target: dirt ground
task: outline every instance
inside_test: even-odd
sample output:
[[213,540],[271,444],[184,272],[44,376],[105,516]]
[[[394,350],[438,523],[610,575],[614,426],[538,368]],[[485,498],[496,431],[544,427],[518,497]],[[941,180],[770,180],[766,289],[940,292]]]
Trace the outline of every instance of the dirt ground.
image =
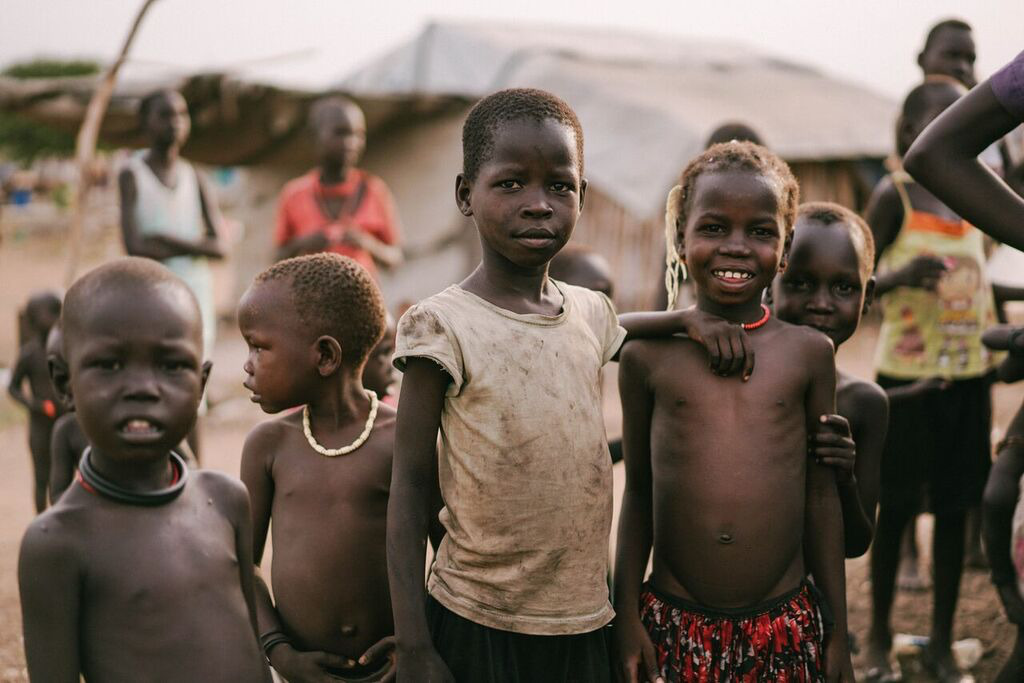
[[[17,548],[22,532],[32,517],[30,468],[22,413],[3,395],[0,399],[0,458],[5,474],[0,479],[0,682],[25,681],[16,578]],[[242,442],[249,429],[264,417],[256,407],[248,402],[240,385],[244,347],[231,325],[221,325],[210,388],[212,409],[203,426],[204,465],[237,475]],[[15,359],[15,311],[33,290],[52,287],[62,279],[66,246],[56,238],[22,237],[12,234],[9,223],[7,231],[0,231],[0,337],[0,381],[6,387],[6,364]],[[955,637],[980,639],[986,654],[972,672],[977,681],[991,681],[1013,645],[1014,629],[1005,619],[986,573],[971,569],[964,574]],[[864,639],[870,615],[870,587],[865,557],[847,563],[851,631]],[[896,632],[927,634],[931,604],[930,593],[900,593],[894,611]],[[840,353],[840,365],[861,376],[869,377],[875,329],[870,322]],[[995,428],[1004,427],[1024,397],[1024,385],[995,388]],[[89,239],[83,263],[85,267],[119,255],[119,247],[108,230]],[[621,419],[615,395],[614,372],[606,385],[606,410],[609,435],[617,435]],[[616,472],[616,507],[620,498],[623,476],[619,465]],[[905,670],[909,680],[929,680],[915,675],[912,663]],[[922,529],[927,532],[929,519],[923,518]],[[927,542],[921,548],[927,562]]]

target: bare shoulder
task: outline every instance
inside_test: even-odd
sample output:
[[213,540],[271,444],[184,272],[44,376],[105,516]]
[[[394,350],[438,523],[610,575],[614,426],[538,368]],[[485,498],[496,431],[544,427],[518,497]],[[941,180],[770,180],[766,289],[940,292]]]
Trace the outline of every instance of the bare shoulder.
[[82,516],[87,513],[82,506],[65,504],[63,499],[31,521],[25,532],[21,542],[19,562],[26,568],[37,567],[41,569],[51,562],[78,562],[80,543],[85,535],[83,531]]
[[301,433],[301,411],[295,411],[271,420],[267,420],[256,425],[247,435],[243,448],[242,460],[260,459],[269,463],[273,456],[287,440]]
[[393,435],[397,419],[397,409],[381,401],[378,405],[378,411],[374,426],[374,430],[388,431]]
[[217,505],[222,510],[232,517],[241,514],[248,514],[249,504],[248,492],[243,483],[238,479],[217,471],[201,469],[192,471],[190,475],[193,479],[198,495]]
[[803,325],[795,325],[782,321],[777,321],[779,338],[791,348],[793,353],[812,354],[812,358],[816,359],[823,356],[834,356],[834,347],[831,340],[827,336],[811,327]]
[[887,395],[883,389],[875,383],[842,373],[837,390],[837,404],[841,414],[851,422],[864,424],[873,423],[880,419],[887,419],[889,403]]

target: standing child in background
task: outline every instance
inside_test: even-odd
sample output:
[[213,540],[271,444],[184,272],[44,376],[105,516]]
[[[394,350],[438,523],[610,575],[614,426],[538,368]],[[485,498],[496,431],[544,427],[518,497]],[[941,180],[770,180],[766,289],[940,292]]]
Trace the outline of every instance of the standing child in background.
[[[798,210],[787,266],[777,278],[771,291],[777,317],[785,322],[813,327],[828,336],[836,349],[853,335],[872,301],[874,286],[874,241],[868,225],[852,211],[834,203],[819,202],[801,205]],[[879,487],[880,463],[888,422],[888,398],[878,385],[837,370],[836,415],[827,418],[829,428],[812,434],[811,450],[821,463],[836,466],[838,489],[843,516],[846,557],[859,557],[867,551],[873,538]]]
[[[88,444],[75,415],[72,404],[64,402],[63,407],[67,411],[56,420],[52,433],[50,450],[49,501],[54,504],[71,484],[77,471],[78,463]],[[47,339],[46,353],[50,379],[55,391],[66,379],[68,370],[63,353],[63,336],[59,322],[53,326]]]
[[[224,258],[217,231],[221,221],[219,209],[205,182],[190,164],[180,158],[180,150],[188,138],[191,124],[186,102],[177,91],[160,89],[142,99],[139,110],[140,125],[151,146],[133,154],[119,176],[122,236],[127,254],[158,260],[186,283],[197,299],[203,318],[203,358],[212,357],[217,325],[212,275],[208,260]],[[188,437],[193,454],[200,457],[198,425]]]
[[269,526],[273,529],[273,601],[264,581],[257,576],[257,604],[262,646],[274,669],[287,681],[380,681],[393,667],[393,628],[385,556],[385,523],[391,477],[395,410],[379,404],[377,393],[365,388],[360,380],[369,353],[385,331],[385,308],[371,276],[353,260],[336,254],[318,254],[281,261],[258,275],[239,303],[238,324],[249,348],[245,385],[265,412],[273,414],[301,405],[303,409],[257,426],[247,438],[242,455],[241,475],[251,495],[256,563],[262,560]]
[[388,269],[399,265],[403,259],[399,246],[401,239],[396,209],[390,191],[381,179],[356,167],[366,143],[366,125],[363,113],[356,103],[344,97],[330,97],[316,101],[309,111],[309,127],[313,135],[320,166],[305,175],[288,182],[282,190],[278,204],[277,223],[274,237],[278,260],[306,254],[328,251],[351,257],[375,276],[378,264]]
[[392,356],[395,349],[396,321],[390,313],[386,313],[385,331],[380,340],[370,353],[364,369],[362,379],[364,387],[375,392],[383,403],[392,407],[397,407],[397,397],[393,392],[397,379],[398,373],[392,362]]
[[[939,376],[949,382],[946,388],[891,402],[889,431],[883,456],[879,515],[871,562],[873,613],[866,664],[876,677],[892,676],[888,655],[891,644],[890,616],[901,534],[921,506],[925,491],[936,521],[933,536],[934,600],[932,628],[923,661],[943,681],[960,677],[951,652],[952,628],[963,566],[966,510],[978,505],[990,466],[991,378],[992,359],[981,343],[981,332],[995,320],[994,301],[984,273],[983,235],[903,172],[887,176],[874,191],[866,217],[875,237],[878,258],[885,255],[875,291],[882,297],[883,317],[876,358],[877,382],[889,391],[912,386],[924,378]],[[964,88],[948,79],[928,81],[912,90],[905,99],[897,128],[897,149],[901,157],[928,123],[959,98]]]
[[113,683],[142,681],[269,682],[269,671],[259,649],[253,600],[252,537],[248,500],[242,483],[214,471],[189,472],[182,458],[172,450],[192,428],[211,364],[202,360],[202,317],[190,289],[165,267],[145,259],[122,259],[92,270],[77,281],[67,293],[62,319],[67,374],[59,377],[61,397],[72,403],[91,446],[81,458],[79,477],[57,503],[30,524],[22,540],[18,571],[28,672],[32,681],[101,681]]
[[[985,546],[991,569],[991,577],[1010,623],[1017,627],[1017,638],[1013,649],[995,683],[1017,683],[1024,679],[1024,498],[1021,494],[1024,489],[1024,405],[1011,421],[1004,439],[996,448],[998,456],[989,475],[983,499],[983,531]],[[1000,381],[1014,382],[1024,378],[1024,344],[1021,339],[1024,329],[1020,328],[999,327],[986,331],[982,340],[990,349],[1010,351],[998,370]]]
[[[720,361],[722,371],[750,368],[742,329],[698,311],[617,316],[604,295],[548,279],[548,264],[570,238],[584,201],[583,136],[576,114],[553,94],[533,89],[509,89],[485,97],[469,112],[463,128],[463,172],[456,178],[456,200],[462,214],[473,218],[480,236],[483,260],[468,278],[410,308],[400,320],[395,363],[404,370],[388,518],[388,564],[396,627],[399,680],[481,682],[608,681],[610,673],[606,626],[613,616],[607,589],[607,547],[612,505],[611,466],[601,411],[600,372],[628,335],[666,335],[687,330],[713,347],[731,349]],[[425,610],[423,568],[431,499],[439,483],[444,506],[439,516],[446,531],[431,568]]]
[[[798,200],[798,185],[786,164],[764,148],[745,141],[714,145],[690,163],[667,200],[666,238],[693,281],[699,309],[747,329],[760,369],[746,382],[700,372],[704,354],[691,341],[674,338],[629,342],[622,351],[620,387],[624,413],[624,450],[627,479],[620,521],[615,577],[617,671],[626,681],[853,681],[847,637],[842,515],[834,470],[808,458],[809,443],[825,416],[834,414],[836,373],[831,342],[816,331],[773,319],[761,296],[786,261]],[[653,573],[646,584],[643,577],[653,545]],[[825,598],[806,580],[809,573]],[[831,611],[834,625],[822,617]]]
[[[34,501],[36,512],[42,512],[47,506],[47,488],[50,470],[50,443],[55,421],[64,410],[59,404],[50,381],[47,365],[46,343],[49,332],[59,319],[61,311],[61,300],[56,294],[45,292],[33,295],[26,304],[25,315],[28,337],[21,349],[11,374],[8,390],[12,398],[28,410],[28,439],[34,474]],[[25,394],[24,385],[27,380],[30,392]]]

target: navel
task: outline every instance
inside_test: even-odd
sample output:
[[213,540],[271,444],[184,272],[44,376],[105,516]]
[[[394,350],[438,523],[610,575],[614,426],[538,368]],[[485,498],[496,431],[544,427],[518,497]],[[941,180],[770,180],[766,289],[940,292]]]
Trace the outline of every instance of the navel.
[[675,402],[676,407],[677,406],[682,406],[686,405],[686,401],[685,398],[677,398]]
[[352,637],[356,635],[359,629],[354,625],[343,625],[340,630],[341,635],[345,637]]
[[732,544],[734,542],[734,538],[730,533],[723,532],[718,535],[718,540],[721,544],[726,545]]

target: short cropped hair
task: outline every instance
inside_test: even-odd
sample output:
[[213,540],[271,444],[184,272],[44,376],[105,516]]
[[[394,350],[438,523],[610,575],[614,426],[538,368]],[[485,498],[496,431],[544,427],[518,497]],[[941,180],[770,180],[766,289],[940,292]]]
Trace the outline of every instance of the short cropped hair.
[[668,310],[673,308],[677,297],[682,266],[678,253],[678,230],[686,224],[694,198],[694,190],[697,180],[702,174],[735,170],[746,170],[768,177],[775,185],[783,220],[784,236],[789,236],[794,225],[799,197],[799,186],[788,165],[774,153],[762,146],[746,141],[732,141],[713,145],[691,161],[682,172],[678,185],[671,190],[666,205],[665,235],[666,245],[666,269],[665,282],[668,293]]
[[748,141],[759,145],[766,146],[761,137],[753,128],[746,124],[738,121],[734,121],[721,124],[716,129],[712,131],[704,145],[705,149],[709,148],[716,144],[733,141]]
[[543,90],[527,88],[514,88],[499,91],[481,99],[470,111],[464,123],[462,133],[463,155],[463,174],[470,180],[475,180],[480,168],[488,159],[493,150],[495,132],[499,124],[525,119],[541,122],[550,119],[571,128],[576,140],[578,167],[581,177],[583,173],[584,138],[582,128],[575,113],[568,104],[556,96]]
[[924,46],[922,51],[927,51],[932,45],[941,31],[947,29],[964,30],[969,32],[973,29],[968,23],[962,20],[954,18],[950,18],[939,22],[930,28],[927,34]]
[[138,257],[124,257],[97,267],[80,277],[71,287],[66,294],[60,321],[63,337],[64,357],[70,360],[70,349],[82,324],[88,316],[92,302],[98,299],[101,292],[121,290],[135,296],[141,291],[167,288],[188,301],[196,323],[195,336],[201,340],[202,322],[198,303],[191,289],[177,276],[166,267],[154,260]]
[[336,338],[341,346],[346,364],[358,366],[365,362],[370,352],[384,334],[386,326],[386,312],[381,293],[366,269],[351,258],[333,253],[319,253],[280,261],[256,276],[255,283],[282,281],[290,288],[294,306],[299,318],[317,336],[327,335]]
[[311,129],[315,129],[318,125],[323,114],[327,110],[336,108],[345,110],[354,109],[362,114],[363,112],[360,106],[353,100],[347,97],[339,95],[335,95],[317,99],[309,108],[307,120],[307,126]]
[[810,202],[799,205],[797,220],[798,224],[801,220],[814,221],[826,226],[841,224],[846,227],[858,257],[858,267],[864,285],[874,272],[875,246],[873,235],[868,225],[859,215],[847,208],[838,204],[830,202]]

